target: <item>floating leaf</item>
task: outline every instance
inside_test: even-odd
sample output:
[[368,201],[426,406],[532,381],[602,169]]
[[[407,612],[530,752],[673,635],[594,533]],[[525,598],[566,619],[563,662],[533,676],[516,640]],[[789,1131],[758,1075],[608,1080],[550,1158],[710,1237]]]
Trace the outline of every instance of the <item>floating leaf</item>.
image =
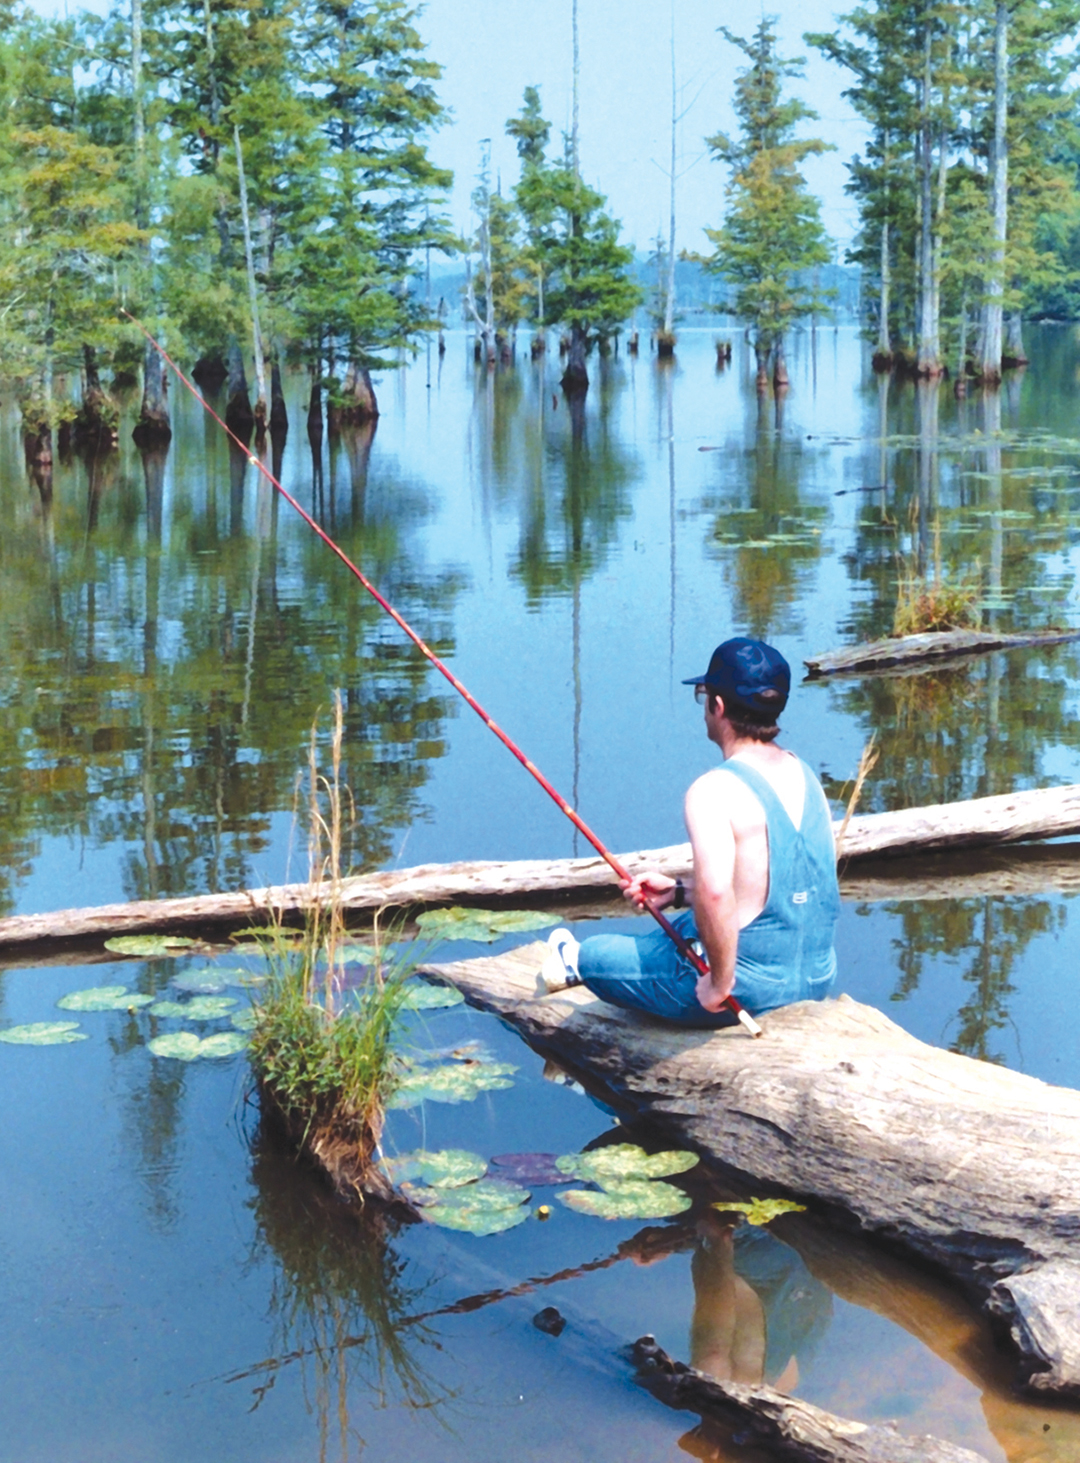
[[257,1023],[257,1013],[254,1007],[243,1011],[233,1013],[230,1018],[231,1024],[237,1031],[248,1032],[254,1030]]
[[155,1037],[148,1044],[149,1050],[156,1056],[176,1059],[189,1062],[201,1058],[221,1058],[233,1055],[245,1049],[247,1040],[238,1032],[222,1032],[200,1039],[194,1032],[180,1031]]
[[697,1155],[684,1151],[669,1151],[649,1155],[638,1145],[618,1144],[588,1152],[561,1156],[555,1162],[559,1171],[568,1176],[591,1181],[606,1189],[618,1184],[640,1180],[656,1179],[687,1171],[699,1163]]
[[481,1178],[476,1181],[425,1186],[404,1185],[411,1200],[421,1207],[436,1205],[447,1208],[500,1210],[515,1207],[528,1201],[531,1193],[525,1188],[508,1180]]
[[179,1002],[167,1000],[156,1001],[150,1008],[150,1014],[159,1017],[171,1017],[198,1021],[213,1020],[230,1014],[231,1008],[237,1004],[236,998],[221,996],[198,996],[186,1002]]
[[337,961],[344,964],[357,964],[368,966],[376,963],[376,953],[373,947],[354,943],[338,945],[335,953]]
[[163,935],[115,936],[103,942],[106,949],[115,953],[144,956],[160,956],[169,954],[176,950],[194,945],[196,941],[188,937]]
[[85,1012],[96,1011],[123,1010],[147,1006],[154,1000],[152,996],[131,992],[128,987],[120,985],[89,988],[69,993],[58,1000],[56,1004],[61,1009]]
[[425,1100],[449,1103],[458,1103],[474,1100],[480,1091],[508,1089],[514,1085],[509,1076],[517,1070],[515,1065],[502,1063],[465,1062],[431,1068],[407,1069],[387,1105],[391,1108],[404,1109],[416,1106]]
[[552,927],[557,921],[549,914],[533,911],[489,911],[454,906],[450,908],[423,912],[417,919],[418,928],[425,938],[443,940],[465,940],[489,943],[507,934],[530,931]]
[[522,1223],[529,1217],[530,1211],[526,1205],[499,1209],[482,1208],[472,1209],[437,1204],[423,1210],[424,1218],[437,1226],[482,1237],[506,1231]]
[[448,1009],[464,1002],[464,996],[460,991],[452,987],[439,984],[434,984],[421,980],[415,980],[408,983],[401,1002],[401,1009],[414,1011]]
[[767,1199],[755,1199],[748,1202],[716,1202],[711,1206],[722,1212],[732,1211],[741,1213],[749,1224],[756,1226],[764,1226],[782,1214],[796,1212],[805,1212],[806,1206],[788,1200],[771,1198]]
[[7,1043],[38,1046],[67,1044],[87,1039],[87,1034],[79,1031],[77,1022],[39,1022],[10,1027],[0,1031],[0,1040]]
[[604,1192],[574,1189],[562,1191],[555,1196],[568,1207],[578,1212],[606,1219],[646,1219],[667,1217],[681,1213],[692,1206],[690,1195],[672,1185],[654,1180],[610,1185]]
[[431,1152],[423,1149],[384,1160],[384,1167],[394,1183],[419,1180],[426,1184],[450,1188],[470,1183],[483,1175],[487,1167],[486,1161],[479,1155],[466,1150],[449,1149]]
[[218,1059],[234,1055],[246,1049],[248,1039],[238,1031],[224,1031],[207,1036],[201,1041],[198,1055],[202,1058]]
[[196,1060],[200,1054],[201,1040],[194,1032],[180,1031],[157,1036],[148,1043],[149,1050],[156,1056],[187,1061]]

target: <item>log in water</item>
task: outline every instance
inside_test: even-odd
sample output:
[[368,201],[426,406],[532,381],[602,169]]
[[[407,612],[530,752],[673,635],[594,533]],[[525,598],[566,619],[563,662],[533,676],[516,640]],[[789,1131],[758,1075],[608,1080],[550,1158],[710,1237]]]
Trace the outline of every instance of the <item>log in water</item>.
[[1080,630],[1059,630],[1014,634],[969,630],[940,631],[885,638],[872,642],[818,654],[804,659],[810,679],[832,675],[859,674],[920,665],[930,667],[942,660],[958,661],[975,655],[1030,646],[1063,643],[1080,638]]
[[[985,847],[1080,833],[1080,784],[851,818],[838,853],[843,873],[852,861],[930,850]],[[264,921],[272,909],[287,922],[299,919],[315,900],[311,885],[303,883],[230,893],[127,903],[0,919],[0,950],[56,941],[94,942],[117,934],[226,930]],[[341,894],[345,909],[358,912],[452,903],[472,903],[615,889],[618,882],[608,863],[596,858],[431,864],[364,875],[342,881]],[[686,875],[691,869],[691,845],[685,844],[618,855],[632,873],[654,867],[672,876]]]
[[616,1108],[659,1122],[677,1139],[751,1179],[847,1212],[863,1230],[903,1246],[952,1275],[1012,1339],[1021,1388],[1042,1396],[1080,1396],[1080,1258],[1080,1093],[927,1045],[904,1032],[880,1012],[847,998],[790,1006],[761,1017],[764,1039],[752,1043],[738,1028],[710,1033],[677,1028],[606,1004],[580,988],[540,998],[535,979],[547,947],[536,943],[499,956],[430,967],[430,972],[458,987],[474,1006],[497,1013],[539,1049],[556,1055]]

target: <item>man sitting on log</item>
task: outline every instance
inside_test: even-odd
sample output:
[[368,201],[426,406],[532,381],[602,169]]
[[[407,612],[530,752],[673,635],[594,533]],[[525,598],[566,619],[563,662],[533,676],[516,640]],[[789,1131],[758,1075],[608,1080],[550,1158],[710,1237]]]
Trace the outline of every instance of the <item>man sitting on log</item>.
[[776,649],[758,640],[734,638],[716,648],[706,672],[686,680],[703,706],[706,734],[723,751],[724,765],[699,777],[687,792],[684,812],[693,852],[693,876],[691,884],[649,870],[623,885],[624,898],[642,907],[647,900],[660,910],[690,908],[673,922],[688,941],[700,941],[710,972],[701,978],[662,930],[643,935],[601,934],[578,943],[566,929],[554,931],[540,980],[548,990],[581,983],[604,1001],[696,1027],[723,1027],[738,1019],[724,1002],[732,992],[753,1016],[802,999],[821,999],[829,993],[837,969],[832,937],[840,906],[830,812],[819,780],[800,758],[774,745],[790,688],[790,667]]

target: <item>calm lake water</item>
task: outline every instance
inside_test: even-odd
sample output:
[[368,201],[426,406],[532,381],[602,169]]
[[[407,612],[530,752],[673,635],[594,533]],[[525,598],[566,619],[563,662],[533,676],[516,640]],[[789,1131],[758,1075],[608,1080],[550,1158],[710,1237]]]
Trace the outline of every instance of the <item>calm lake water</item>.
[[[946,1286],[803,1215],[725,1236],[708,1218],[707,1196],[672,1224],[608,1223],[566,1211],[484,1240],[423,1226],[375,1233],[336,1213],[317,1185],[260,1135],[242,1058],[184,1065],[148,1053],[161,1018],[117,1011],[79,1016],[88,1041],[43,1050],[0,1045],[6,1202],[0,1209],[0,1300],[9,1336],[0,1358],[0,1460],[388,1459],[410,1451],[443,1459],[747,1457],[637,1390],[617,1348],[647,1330],[680,1358],[718,1326],[718,1299],[738,1274],[761,1302],[765,1375],[842,1414],[933,1432],[1013,1463],[1080,1457],[1080,1415],[1018,1401],[980,1319]],[[716,642],[735,632],[770,637],[791,660],[889,630],[900,576],[918,569],[977,580],[986,622],[1011,629],[1076,624],[1080,439],[1073,438],[1080,342],[1071,328],[1031,332],[1032,366],[986,402],[874,380],[854,332],[829,328],[795,342],[787,400],[758,402],[741,340],[731,369],[716,372],[710,332],[685,332],[674,369],[622,357],[605,362],[577,420],[555,388],[557,361],[478,375],[464,336],[382,380],[378,431],[326,441],[313,460],[297,381],[280,474],[614,848],[679,842],[684,786],[715,760],[684,678],[701,670]],[[143,460],[127,439],[108,460],[58,462],[51,483],[28,480],[9,403],[0,440],[0,903],[5,913],[246,886],[304,874],[304,838],[293,833],[294,792],[313,721],[325,742],[333,690],[346,696],[346,776],[361,812],[349,859],[357,870],[445,859],[556,856],[575,851],[571,827],[312,537],[184,394],[168,454]],[[882,750],[861,805],[874,810],[1080,780],[1076,647],[1001,653],[929,675],[799,685],[785,715],[788,737],[840,801],[871,732]],[[919,1037],[1077,1086],[1075,900],[1056,894],[970,897],[847,903],[839,930],[841,989],[878,1005]],[[519,1068],[513,1089],[391,1116],[390,1146],[570,1152],[610,1131],[613,1120],[488,1017],[458,1009],[418,1019],[414,1039],[441,1048],[472,1041]],[[0,1022],[52,1020],[64,992],[113,981],[157,993],[201,963],[190,958],[0,974]],[[557,1339],[531,1324],[542,1305],[557,1305],[569,1323]]]

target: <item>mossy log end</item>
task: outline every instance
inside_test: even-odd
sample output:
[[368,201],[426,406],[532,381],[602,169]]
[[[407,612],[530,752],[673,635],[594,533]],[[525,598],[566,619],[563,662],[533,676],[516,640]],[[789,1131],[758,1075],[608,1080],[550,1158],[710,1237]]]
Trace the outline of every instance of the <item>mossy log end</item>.
[[580,988],[538,998],[535,979],[547,947],[537,942],[499,956],[428,967],[430,972],[460,989],[472,1005],[497,1014],[540,1050],[558,1056],[617,1109],[661,1124],[673,1138],[756,1183],[764,1183],[851,1217],[863,1231],[904,1247],[952,1276],[1010,1336],[1018,1362],[1017,1384],[1033,1394],[1080,1398],[1080,1093],[921,1043],[879,1012],[843,996],[821,1003],[799,1003],[762,1016],[763,1038],[752,1042],[738,1027],[711,1033],[682,1029],[610,1006]]
[[301,1114],[279,1099],[275,1089],[263,1079],[257,1084],[262,1118],[276,1129],[286,1142],[320,1173],[340,1200],[350,1204],[362,1204],[372,1197],[385,1204],[398,1204],[407,1209],[376,1161],[376,1140],[369,1125],[361,1119]]
[[865,1424],[835,1415],[805,1401],[766,1386],[723,1381],[673,1360],[647,1335],[633,1345],[632,1356],[639,1369],[639,1381],[665,1405],[689,1411],[740,1429],[740,1440],[775,1450],[776,1456],[798,1463],[986,1463],[984,1456],[928,1435],[913,1437],[900,1434],[893,1424]]
[[814,679],[830,675],[856,674],[885,671],[891,668],[933,664],[943,660],[1031,646],[1065,643],[1080,638],[1079,629],[1056,629],[1026,633],[1002,633],[965,629],[957,629],[883,638],[872,642],[813,655],[804,660],[810,678]]

